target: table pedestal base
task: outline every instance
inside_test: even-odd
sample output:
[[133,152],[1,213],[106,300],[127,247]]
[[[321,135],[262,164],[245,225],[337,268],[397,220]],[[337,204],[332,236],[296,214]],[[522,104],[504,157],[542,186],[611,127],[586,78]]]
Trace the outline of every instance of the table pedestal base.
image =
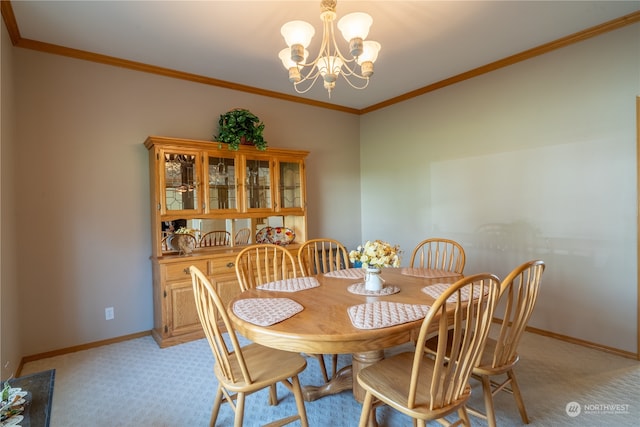
[[332,377],[330,381],[320,386],[303,386],[302,389],[304,400],[310,402],[325,396],[339,393],[343,391],[353,389],[353,383],[352,366],[346,366],[338,371],[334,377]]
[[[360,370],[377,362],[384,358],[384,350],[376,350],[367,352],[355,353],[352,356],[352,365],[340,369],[330,381],[320,386],[303,386],[302,389],[304,399],[309,402],[325,396],[339,393],[346,390],[352,389],[354,397],[358,402],[362,403],[366,394],[359,384],[356,379],[357,374]],[[377,427],[377,421],[375,415],[375,407],[369,419],[369,427]]]
[[357,381],[357,375],[362,369],[372,365],[384,359],[384,350],[375,350],[373,351],[354,353],[352,356],[353,384],[353,392],[354,396],[358,402],[362,403],[366,394],[364,390]]

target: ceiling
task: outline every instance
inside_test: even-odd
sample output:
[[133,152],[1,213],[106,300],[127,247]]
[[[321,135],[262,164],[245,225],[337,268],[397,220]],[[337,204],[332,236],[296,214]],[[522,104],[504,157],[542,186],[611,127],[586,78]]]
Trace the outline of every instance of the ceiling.
[[[463,73],[632,13],[635,22],[639,21],[640,1],[357,1],[339,0],[337,6],[338,18],[355,11],[368,12],[374,19],[368,39],[379,41],[382,46],[369,87],[364,90],[354,90],[340,77],[330,99],[319,81],[305,96],[296,94],[277,55],[286,46],[280,32],[282,24],[295,19],[306,20],[317,29],[310,49],[311,57],[317,55],[321,29],[319,0],[295,1],[50,1],[11,1],[19,37],[178,71],[259,89],[357,110],[362,110]],[[345,54],[348,46],[338,32],[340,47]]]

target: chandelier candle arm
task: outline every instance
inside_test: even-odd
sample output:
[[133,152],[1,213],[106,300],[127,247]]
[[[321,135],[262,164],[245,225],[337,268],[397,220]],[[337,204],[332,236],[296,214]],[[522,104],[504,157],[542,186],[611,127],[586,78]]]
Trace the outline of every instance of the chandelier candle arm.
[[[340,75],[346,80],[349,85],[357,89],[365,89],[368,85],[369,79],[373,74],[373,64],[377,58],[381,45],[377,42],[365,40],[373,21],[370,15],[360,12],[353,13],[346,15],[338,22],[338,26],[344,38],[349,44],[350,59],[345,57],[340,51],[335,38],[334,25],[337,15],[335,10],[337,1],[333,0],[322,0],[321,5],[321,12],[320,17],[323,23],[323,32],[320,50],[316,58],[312,62],[306,63],[309,53],[307,49],[315,32],[312,25],[300,20],[288,22],[281,27],[281,32],[288,47],[280,51],[278,55],[289,74],[289,81],[293,83],[296,92],[305,93],[310,90],[320,75],[323,79],[324,85],[330,96]],[[362,80],[364,84],[358,85],[351,81],[350,77]],[[298,85],[307,82],[307,89],[300,89]],[[359,73],[356,66],[360,67]]]

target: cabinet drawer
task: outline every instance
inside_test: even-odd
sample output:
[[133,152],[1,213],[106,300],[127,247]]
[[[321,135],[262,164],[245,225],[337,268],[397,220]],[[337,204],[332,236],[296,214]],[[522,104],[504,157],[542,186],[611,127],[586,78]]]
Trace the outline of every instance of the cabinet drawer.
[[211,259],[211,275],[215,277],[220,276],[228,276],[230,275],[235,276],[235,265],[236,253],[228,256],[222,256],[216,257]]
[[206,275],[208,271],[208,260],[200,260],[196,261],[185,262],[165,264],[166,280],[170,281],[177,280],[182,280],[190,278],[189,268],[191,265],[195,265],[198,268]]

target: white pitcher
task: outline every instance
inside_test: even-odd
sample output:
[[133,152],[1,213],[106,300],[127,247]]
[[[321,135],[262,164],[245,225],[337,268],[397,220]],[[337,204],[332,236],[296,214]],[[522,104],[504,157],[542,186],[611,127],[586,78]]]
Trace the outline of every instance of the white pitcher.
[[365,275],[365,289],[368,291],[382,291],[385,280],[381,276],[381,270],[377,268],[367,268]]

